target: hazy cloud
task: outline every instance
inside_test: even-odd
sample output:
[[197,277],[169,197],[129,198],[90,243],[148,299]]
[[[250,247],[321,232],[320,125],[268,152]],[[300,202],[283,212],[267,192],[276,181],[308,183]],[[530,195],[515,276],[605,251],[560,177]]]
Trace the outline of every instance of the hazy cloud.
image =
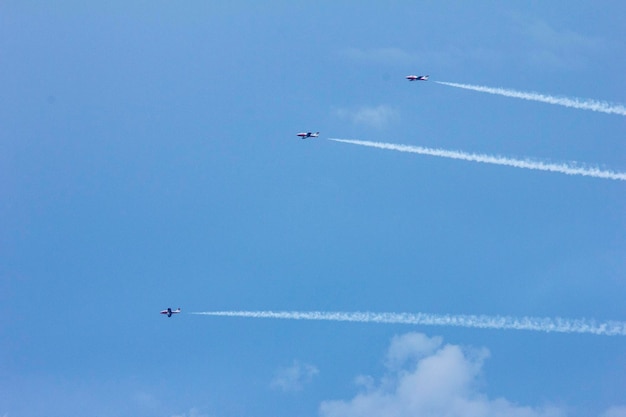
[[497,51],[480,46],[467,47],[454,44],[446,45],[438,45],[435,49],[427,45],[421,45],[418,49],[408,50],[396,47],[364,49],[358,48],[349,48],[339,51],[340,56],[361,65],[373,64],[387,67],[401,67],[409,73],[435,74],[435,69],[449,68],[473,61],[486,65],[500,65],[502,60],[501,54]]
[[608,409],[602,416],[603,417],[626,417],[626,405],[622,406],[615,406]]
[[312,381],[313,377],[317,375],[319,372],[315,366],[297,361],[294,361],[290,367],[282,368],[277,370],[271,384],[272,388],[281,390],[285,392],[302,390],[304,385]]
[[435,68],[440,70],[460,65],[477,64],[498,68],[511,65],[521,59],[527,64],[545,69],[558,70],[584,67],[594,60],[597,54],[613,50],[617,54],[620,46],[612,41],[578,32],[569,28],[557,28],[544,21],[528,17],[515,15],[510,17],[511,30],[518,39],[514,54],[509,48],[505,49],[471,44],[451,43],[437,44],[435,48],[427,42],[407,49],[394,46],[379,48],[345,48],[338,52],[341,57],[362,65],[372,64],[406,68],[410,72],[424,72],[436,76]]
[[355,124],[375,128],[382,128],[399,117],[397,111],[391,107],[386,105],[378,105],[380,106],[372,107],[365,106],[357,109],[336,109],[335,113],[338,117],[352,121]]
[[351,60],[362,62],[393,64],[412,64],[415,60],[415,56],[400,48],[394,47],[390,47],[386,48],[374,48],[370,49],[352,48],[347,48],[341,51],[339,54]]
[[143,409],[148,409],[155,410],[161,405],[159,401],[156,396],[151,393],[144,391],[139,391],[134,393],[133,398],[136,404]]
[[593,49],[602,47],[603,43],[600,38],[585,36],[569,30],[560,30],[555,29],[543,21],[534,21],[527,27],[527,33],[532,39],[548,48],[555,50],[565,48]]
[[530,63],[544,68],[563,69],[570,67],[584,67],[596,52],[604,50],[607,46],[606,42],[600,38],[588,36],[566,29],[559,30],[542,21],[535,20],[530,22],[521,22],[521,31],[529,42],[527,54]]
[[171,417],[208,417],[208,415],[206,414],[201,413],[197,408],[191,408],[187,413],[179,414],[177,414]]
[[387,359],[397,365],[399,360],[405,361],[405,366],[401,369],[389,369],[390,373],[381,380],[378,385],[370,386],[367,391],[357,394],[352,400],[326,401],[320,405],[320,415],[324,417],[368,417],[372,416],[391,417],[469,416],[474,417],[555,417],[564,415],[564,411],[554,407],[534,407],[517,405],[503,398],[490,399],[477,388],[484,360],[488,357],[487,349],[473,350],[464,349],[456,345],[442,345],[441,338],[430,338],[418,333],[410,333],[406,335],[394,338],[387,354]]

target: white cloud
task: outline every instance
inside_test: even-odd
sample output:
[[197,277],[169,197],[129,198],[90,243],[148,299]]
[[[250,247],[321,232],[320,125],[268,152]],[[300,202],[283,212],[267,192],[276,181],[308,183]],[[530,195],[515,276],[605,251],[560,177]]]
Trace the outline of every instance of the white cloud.
[[361,107],[355,110],[343,109],[334,110],[336,115],[341,118],[351,120],[354,124],[366,126],[366,127],[381,128],[385,126],[392,121],[398,118],[398,114],[396,110],[389,106],[385,105],[381,105],[374,107]]
[[420,333],[410,333],[399,336],[394,336],[388,351],[386,363],[388,368],[392,370],[400,369],[408,360],[416,361],[426,356],[430,355],[439,348],[442,343],[442,338],[438,337],[429,338],[425,335]]
[[325,417],[369,417],[373,415],[383,417],[433,417],[437,416],[472,417],[555,417],[565,415],[563,410],[553,407],[540,407],[520,406],[502,398],[490,399],[477,389],[484,359],[488,356],[487,349],[467,350],[455,345],[441,345],[441,338],[430,338],[418,333],[411,333],[393,339],[386,360],[396,366],[401,362],[406,362],[403,369],[390,368],[390,374],[381,380],[378,386],[370,386],[366,392],[359,393],[352,400],[324,401],[320,407],[320,416]]
[[319,373],[318,369],[314,366],[309,364],[294,361],[290,367],[282,368],[277,370],[270,386],[275,389],[279,389],[285,392],[302,390],[304,385],[312,381],[313,377]]

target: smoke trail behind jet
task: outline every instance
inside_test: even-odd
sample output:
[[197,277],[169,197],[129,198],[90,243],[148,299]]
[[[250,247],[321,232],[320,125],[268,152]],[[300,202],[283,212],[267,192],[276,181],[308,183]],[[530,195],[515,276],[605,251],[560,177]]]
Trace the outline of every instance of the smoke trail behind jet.
[[503,330],[522,330],[543,332],[576,333],[609,336],[626,336],[626,322],[611,321],[602,323],[598,323],[593,320],[581,319],[577,320],[557,318],[522,317],[474,315],[440,315],[421,313],[384,313],[362,312],[333,312],[313,311],[309,312],[287,311],[212,311],[208,312],[196,312],[191,314],[212,316],[303,320],[397,324],[403,324],[433,326],[447,326]]
[[533,92],[523,92],[514,90],[456,83],[439,81],[434,81],[436,83],[453,87],[481,92],[509,97],[558,105],[573,108],[601,112],[609,114],[616,114],[626,116],[626,106],[619,104],[611,104],[606,102],[589,99],[559,97]]
[[527,169],[555,172],[570,175],[578,175],[597,178],[617,180],[626,180],[626,173],[602,170],[594,167],[583,167],[572,164],[564,163],[546,163],[527,159],[521,160],[499,156],[471,153],[441,149],[436,149],[417,146],[404,145],[348,139],[343,139],[331,138],[328,140],[344,143],[403,152],[420,154],[453,159],[508,166]]

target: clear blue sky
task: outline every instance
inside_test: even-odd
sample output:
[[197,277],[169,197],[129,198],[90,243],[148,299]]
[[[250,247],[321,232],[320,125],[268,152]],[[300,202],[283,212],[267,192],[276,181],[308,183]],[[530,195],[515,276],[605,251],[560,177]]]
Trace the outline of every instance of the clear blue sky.
[[[0,275],[0,416],[182,416],[186,417],[365,416],[626,416],[626,337],[397,325],[220,318],[187,314],[193,311],[234,310],[362,311],[533,316],[626,320],[626,210],[625,183],[400,153],[331,142],[328,138],[349,138],[554,161],[575,161],[626,172],[626,118],[462,90],[431,82],[448,81],[626,103],[626,4],[621,1],[394,2],[227,1],[46,2],[8,0],[0,4]],[[167,307],[181,307],[184,313],[168,319],[157,313]],[[406,82],[408,74],[431,74],[429,82]],[[320,138],[303,141],[295,133],[320,130]]]

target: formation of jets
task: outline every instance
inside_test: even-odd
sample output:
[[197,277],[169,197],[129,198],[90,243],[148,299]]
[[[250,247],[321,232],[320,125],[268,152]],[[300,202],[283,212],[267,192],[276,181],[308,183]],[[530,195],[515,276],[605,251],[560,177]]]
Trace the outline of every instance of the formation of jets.
[[[410,81],[427,81],[430,75],[409,75],[404,78]],[[301,132],[296,135],[302,139],[315,138],[319,137],[319,132]],[[180,308],[173,310],[171,308],[167,308],[167,309],[160,311],[160,314],[167,315],[167,317],[171,317],[173,314],[177,314],[181,312]]]
[[161,313],[159,314],[167,315],[167,317],[171,317],[173,314],[177,314],[181,312],[181,309],[179,308],[175,310],[170,309],[172,308],[168,308],[159,312]]
[[[405,77],[405,78],[410,81],[427,81],[429,77],[429,75],[409,75]],[[319,136],[319,132],[301,132],[296,135],[302,139],[312,138],[315,138]]]

